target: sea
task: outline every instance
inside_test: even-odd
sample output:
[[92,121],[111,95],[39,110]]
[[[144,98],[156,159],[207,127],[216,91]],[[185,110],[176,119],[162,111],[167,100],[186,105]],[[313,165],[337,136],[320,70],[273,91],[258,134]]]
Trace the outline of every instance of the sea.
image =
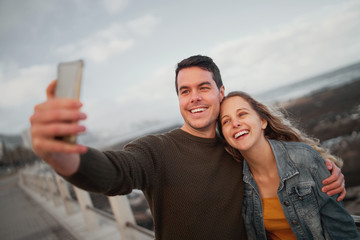
[[358,80],[360,77],[360,62],[322,74],[314,77],[313,77],[299,81],[294,83],[263,92],[255,95],[258,100],[268,103],[278,102],[282,102],[308,95],[325,88],[334,88],[350,82]]
[[[257,94],[253,96],[260,101],[270,104],[280,103],[307,95],[326,88],[334,88],[353,81],[360,79],[360,62],[352,64],[317,76],[302,80]],[[181,126],[182,122],[175,118],[174,121],[158,122],[155,124],[150,125],[145,129],[141,129],[137,132],[132,130],[128,133],[119,136],[119,131],[112,130],[111,133],[96,133],[89,132],[84,135],[79,136],[79,142],[92,147],[101,148],[105,148],[123,141],[130,140],[139,136],[153,133],[162,132],[169,129]]]

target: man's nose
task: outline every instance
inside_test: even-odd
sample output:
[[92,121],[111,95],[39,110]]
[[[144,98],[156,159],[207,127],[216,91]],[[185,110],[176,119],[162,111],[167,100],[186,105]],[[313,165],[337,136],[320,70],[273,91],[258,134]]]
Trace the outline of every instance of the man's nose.
[[201,95],[196,91],[194,91],[191,98],[191,102],[197,102],[202,100]]

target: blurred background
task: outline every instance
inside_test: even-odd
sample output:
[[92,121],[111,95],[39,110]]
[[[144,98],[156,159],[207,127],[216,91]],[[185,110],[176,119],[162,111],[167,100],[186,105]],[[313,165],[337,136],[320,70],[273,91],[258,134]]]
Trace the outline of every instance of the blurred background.
[[45,88],[57,75],[57,64],[61,62],[83,59],[85,64],[81,97],[88,118],[84,123],[89,130],[78,139],[84,144],[105,149],[119,147],[135,137],[154,132],[160,132],[181,125],[182,121],[178,106],[174,83],[174,73],[177,62],[192,55],[200,54],[210,56],[220,68],[226,91],[239,90],[247,91],[263,101],[285,107],[289,113],[308,134],[316,137],[335,154],[344,159],[343,173],[345,174],[348,192],[346,206],[352,214],[360,215],[359,178],[360,111],[360,1],[356,0],[252,1],[215,1],[203,0],[191,1],[99,0],[95,1],[73,0],[40,0],[24,1],[0,0],[0,173],[4,174],[22,166],[38,160],[29,148],[29,119],[35,105],[45,100]]

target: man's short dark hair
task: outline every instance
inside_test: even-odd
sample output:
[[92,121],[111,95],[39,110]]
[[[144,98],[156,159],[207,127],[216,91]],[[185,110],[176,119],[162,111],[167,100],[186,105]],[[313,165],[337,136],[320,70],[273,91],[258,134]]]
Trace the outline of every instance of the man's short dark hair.
[[194,67],[198,67],[204,70],[211,72],[214,80],[219,90],[223,85],[219,68],[217,66],[210,57],[199,55],[195,55],[190,57],[183,60],[177,64],[175,80],[176,93],[179,94],[178,90],[178,86],[177,79],[179,71],[186,68]]

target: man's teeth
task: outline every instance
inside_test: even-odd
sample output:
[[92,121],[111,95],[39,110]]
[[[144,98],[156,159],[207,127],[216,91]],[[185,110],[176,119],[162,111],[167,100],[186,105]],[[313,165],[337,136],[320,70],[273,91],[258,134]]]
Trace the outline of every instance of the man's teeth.
[[245,130],[241,131],[236,134],[235,133],[235,138],[238,138],[243,135],[249,133],[249,131],[248,130]]
[[205,111],[205,108],[199,108],[191,110],[191,113],[195,113]]

